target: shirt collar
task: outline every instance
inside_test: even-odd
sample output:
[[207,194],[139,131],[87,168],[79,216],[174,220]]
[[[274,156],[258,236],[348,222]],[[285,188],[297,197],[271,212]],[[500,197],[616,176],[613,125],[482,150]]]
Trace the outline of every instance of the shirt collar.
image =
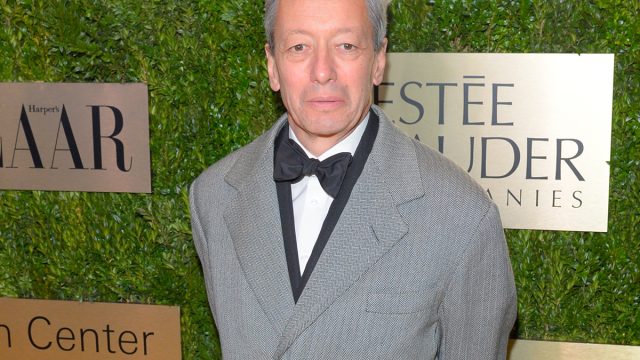
[[299,141],[289,125],[289,138],[294,140],[305,152],[309,158],[316,158],[321,161],[322,161],[333,155],[343,152],[347,152],[353,155],[356,150],[368,123],[370,112],[367,112],[366,116],[350,134],[339,142],[317,157],[308,151]]

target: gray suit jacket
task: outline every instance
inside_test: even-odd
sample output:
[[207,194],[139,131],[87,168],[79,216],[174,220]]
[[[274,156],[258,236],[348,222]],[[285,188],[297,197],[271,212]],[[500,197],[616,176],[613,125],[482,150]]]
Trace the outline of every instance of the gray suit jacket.
[[378,108],[373,106],[380,117],[380,127],[372,152],[344,210],[298,302],[294,303],[287,270],[275,184],[272,178],[274,138],[286,120],[286,114],[267,132],[248,145],[217,162],[195,180],[190,193],[193,237],[204,271],[208,296],[221,342],[223,357],[228,359],[505,359],[508,336],[516,316],[516,298],[513,276],[497,209],[484,192],[468,175],[438,153],[401,134]]

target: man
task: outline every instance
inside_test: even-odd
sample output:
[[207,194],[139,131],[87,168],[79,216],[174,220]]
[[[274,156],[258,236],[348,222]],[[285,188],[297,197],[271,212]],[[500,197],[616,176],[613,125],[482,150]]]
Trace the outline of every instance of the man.
[[209,300],[221,341],[224,359],[505,359],[508,335],[515,318],[515,289],[510,264],[497,209],[482,190],[462,171],[441,155],[402,135],[378,108],[371,105],[371,88],[381,82],[385,65],[386,0],[267,0],[265,9],[266,51],[270,84],[274,91],[279,91],[287,111],[266,134],[207,169],[191,187],[192,233],[204,270]]

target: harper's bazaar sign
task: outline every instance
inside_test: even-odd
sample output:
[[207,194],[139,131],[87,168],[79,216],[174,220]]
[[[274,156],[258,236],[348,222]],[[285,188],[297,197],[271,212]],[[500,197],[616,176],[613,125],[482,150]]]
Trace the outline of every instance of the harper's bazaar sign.
[[447,54],[389,53],[385,81],[374,92],[374,99],[404,132],[441,152],[471,174],[486,190],[499,207],[506,228],[588,231],[607,231],[607,225],[613,79],[613,55],[535,54]]
[[150,169],[148,107],[147,88],[145,84],[44,83],[0,83],[0,189],[88,191],[107,192],[151,192]]

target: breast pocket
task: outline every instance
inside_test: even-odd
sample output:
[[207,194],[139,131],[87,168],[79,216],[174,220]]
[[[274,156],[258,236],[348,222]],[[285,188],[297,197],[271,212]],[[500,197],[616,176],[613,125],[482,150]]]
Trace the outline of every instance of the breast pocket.
[[370,292],[367,297],[366,312],[382,314],[408,314],[417,313],[425,311],[433,311],[435,307],[436,296],[435,287],[422,290],[414,291],[392,292]]

